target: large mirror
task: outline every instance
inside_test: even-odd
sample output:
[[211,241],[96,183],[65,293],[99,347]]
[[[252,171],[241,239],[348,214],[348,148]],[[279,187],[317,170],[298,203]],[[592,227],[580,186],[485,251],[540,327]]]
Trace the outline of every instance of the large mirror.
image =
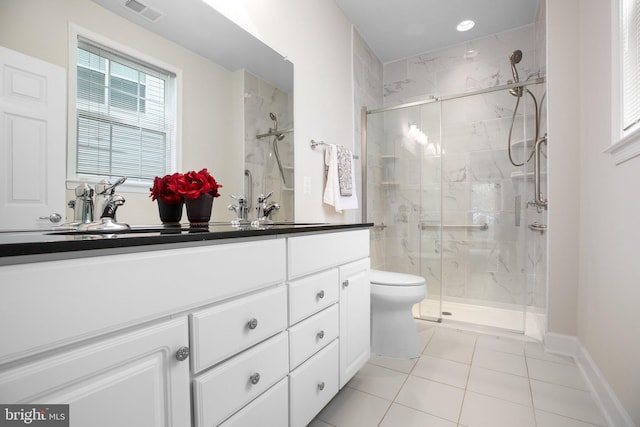
[[[180,144],[178,170],[183,171],[207,167],[224,186],[222,195],[214,205],[213,221],[231,220],[235,215],[225,208],[233,201],[229,195],[247,194],[255,206],[255,199],[261,193],[274,192],[270,200],[282,206],[274,218],[279,221],[293,221],[293,64],[200,0],[61,0],[54,2],[47,0],[14,0],[0,3],[0,39],[3,46],[65,69],[67,75],[77,72],[69,58],[74,46],[70,36],[76,29],[128,48],[146,58],[153,58],[180,71],[179,93],[181,98],[178,125]],[[127,202],[119,212],[119,220],[133,224],[152,224],[158,222],[157,206],[149,200],[147,187],[136,190],[123,188]],[[66,188],[65,198],[56,207],[67,221],[74,213],[64,205],[74,197],[73,190],[75,184],[68,173],[54,184]],[[74,110],[67,111],[68,138],[72,136],[76,125]],[[22,228],[3,223],[2,229]],[[67,141],[66,150],[71,146]]]
[[243,180],[243,193],[248,197],[251,209],[259,194],[272,194],[271,199],[281,205],[277,215],[278,221],[293,221],[294,204],[293,141],[293,64],[235,24],[201,0],[185,0],[178,2],[174,0],[93,0],[106,8],[143,27],[179,44],[233,72],[241,72],[239,79],[243,88],[244,157]]

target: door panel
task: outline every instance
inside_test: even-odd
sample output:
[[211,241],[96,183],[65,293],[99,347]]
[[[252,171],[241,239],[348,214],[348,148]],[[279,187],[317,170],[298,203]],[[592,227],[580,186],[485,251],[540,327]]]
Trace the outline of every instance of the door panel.
[[53,214],[61,215],[58,223],[64,222],[65,208],[66,84],[66,71],[62,68],[8,49],[0,47],[0,167],[4,173],[0,175],[0,229],[21,229],[48,228],[56,224],[50,220]]

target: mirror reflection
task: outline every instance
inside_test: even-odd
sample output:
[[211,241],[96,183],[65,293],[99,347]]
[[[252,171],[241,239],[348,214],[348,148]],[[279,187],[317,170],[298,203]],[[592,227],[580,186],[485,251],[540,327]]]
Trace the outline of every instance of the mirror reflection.
[[[223,186],[222,195],[214,205],[212,221],[225,221],[235,218],[226,206],[234,201],[228,195],[251,194],[253,205],[259,194],[273,192],[270,201],[282,206],[273,219],[280,221],[293,220],[293,64],[200,0],[145,0],[138,3],[146,7],[136,11],[126,7],[123,0],[63,0],[52,2],[45,0],[25,0],[18,2],[3,2],[0,6],[0,39],[6,48],[64,70],[59,85],[66,85],[67,122],[59,135],[50,140],[61,145],[56,152],[68,153],[66,161],[60,156],[46,160],[48,174],[39,181],[38,193],[51,201],[47,208],[62,215],[62,222],[73,220],[73,210],[65,205],[75,198],[74,187],[87,181],[92,187],[103,177],[87,179],[68,165],[75,165],[77,124],[75,104],[76,74],[74,34],[80,34],[100,44],[110,44],[145,62],[158,62],[177,75],[176,131],[178,144],[174,169],[167,172],[208,169]],[[149,200],[149,184],[130,179],[118,189],[126,197],[126,203],[119,211],[119,220],[133,224],[154,224],[159,222],[157,205]],[[2,216],[3,229],[51,227],[49,221],[36,218],[21,222],[26,215]],[[119,176],[106,176],[114,183]]]

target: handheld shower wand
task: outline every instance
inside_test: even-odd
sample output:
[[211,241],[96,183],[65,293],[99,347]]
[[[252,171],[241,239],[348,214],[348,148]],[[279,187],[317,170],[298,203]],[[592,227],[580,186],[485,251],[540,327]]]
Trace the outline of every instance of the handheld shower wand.
[[[515,50],[510,56],[510,61],[512,74],[514,79],[514,83],[519,83],[520,80],[516,65],[521,62],[523,55],[521,50]],[[521,86],[519,86],[509,90],[512,95],[519,97],[521,97],[523,93],[523,90]]]
[[[534,154],[535,150],[531,152],[525,162],[517,163],[513,160],[511,149],[511,141],[514,124],[520,102],[520,99],[524,93],[524,86],[518,86],[513,88],[509,89],[510,94],[517,98],[513,113],[508,136],[508,154],[510,162],[517,167],[523,166],[527,162],[531,160]],[[528,88],[526,91],[531,97],[534,104],[535,122],[535,127],[534,144],[539,140],[540,120],[543,96],[539,106],[537,100],[533,93]],[[515,81],[512,83],[519,83],[520,81],[516,64],[520,63],[523,57],[523,54],[521,50],[514,50],[509,58],[513,77]]]

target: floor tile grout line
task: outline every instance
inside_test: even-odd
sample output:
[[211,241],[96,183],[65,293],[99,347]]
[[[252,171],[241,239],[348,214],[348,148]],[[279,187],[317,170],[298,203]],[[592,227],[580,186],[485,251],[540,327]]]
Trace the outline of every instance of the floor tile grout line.
[[536,414],[536,404],[535,406],[533,387],[532,388],[531,378],[528,361],[526,355],[525,357],[525,365],[526,369],[530,395],[531,402],[531,406],[533,414],[534,426],[538,427],[538,422]]
[[407,405],[400,402],[396,402],[394,401],[393,403],[399,406],[413,410],[439,419],[444,420],[448,422],[459,424],[459,423],[435,414],[427,412],[421,409],[415,408]]
[[[406,374],[406,376],[402,384],[398,389],[391,402],[377,425],[378,427],[381,425],[394,403],[396,403],[396,399],[409,378],[410,374]],[[414,363],[414,368],[417,363],[417,361],[415,365]]]
[[537,409],[537,411],[555,415],[560,417],[565,418],[572,420],[577,421],[581,423],[586,424],[589,426],[598,427],[605,427],[604,425],[596,424],[591,423],[593,422],[587,421],[563,414],[555,412],[549,410]]
[[461,422],[461,418],[464,406],[464,404],[467,394],[468,390],[468,386],[471,373],[471,370],[473,366],[473,361],[477,347],[477,336],[474,342],[474,348],[472,354],[471,360],[469,364],[469,370],[467,374],[467,380],[466,380],[464,389],[463,398],[461,403],[457,421],[458,426]]

